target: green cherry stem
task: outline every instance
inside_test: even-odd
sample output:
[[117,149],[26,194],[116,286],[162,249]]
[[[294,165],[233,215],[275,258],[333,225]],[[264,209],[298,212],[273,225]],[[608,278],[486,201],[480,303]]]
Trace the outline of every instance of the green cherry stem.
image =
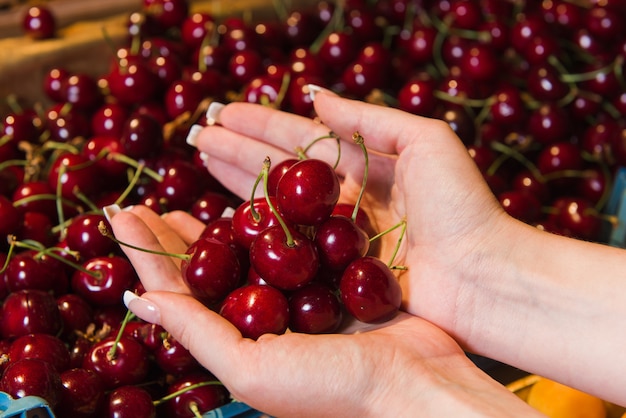
[[[379,238],[401,227],[401,232],[391,257],[388,263],[388,267],[392,267],[394,261],[397,256],[401,244],[406,233],[407,223],[406,219],[404,217],[401,221],[389,228],[375,235],[369,239],[370,243]],[[401,269],[405,271],[406,267],[400,266],[395,266],[394,269]]]
[[214,380],[210,381],[199,382],[186,387],[165,396],[152,402],[156,406],[160,405],[181,395],[191,390],[207,386],[216,385],[224,385],[219,381]]
[[357,217],[359,208],[364,194],[368,179],[369,167],[369,155],[366,147],[364,144],[364,138],[358,131],[353,134],[352,138],[355,144],[359,145],[363,153],[364,157],[364,170],[362,183],[360,191],[355,203],[351,218],[354,223]]
[[322,140],[329,139],[336,139],[337,149],[338,153],[336,161],[333,167],[334,169],[338,166],[341,156],[341,143],[340,138],[334,131],[329,131],[328,134],[323,135],[312,140],[307,146],[303,148],[299,147],[296,148],[295,151],[299,160],[307,159],[307,153],[311,147]]
[[129,310],[127,310],[124,318],[119,329],[115,339],[114,343],[111,347],[107,353],[107,359],[112,360],[116,358],[117,347],[120,341],[126,326],[129,321],[136,316]]
[[120,240],[116,238],[106,225],[102,220],[98,225],[98,229],[101,234],[106,237],[109,238],[119,245],[127,247],[136,250],[152,254],[159,255],[168,256],[176,258],[181,260],[188,261],[192,256],[188,254],[174,253],[164,252],[166,251],[150,250],[145,248],[139,247],[134,245]]
[[284,220],[274,205],[271,201],[270,196],[268,192],[268,180],[269,172],[271,165],[271,161],[269,156],[264,159],[262,172],[264,193],[266,201],[271,211],[274,215],[280,224],[285,234],[286,238],[286,243],[288,247],[295,247],[295,241],[292,234]]

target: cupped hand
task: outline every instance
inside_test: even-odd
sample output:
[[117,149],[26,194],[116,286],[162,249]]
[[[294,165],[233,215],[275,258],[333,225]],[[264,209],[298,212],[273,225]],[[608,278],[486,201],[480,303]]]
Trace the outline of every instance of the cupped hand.
[[[268,156],[275,162],[294,157],[295,150],[306,147],[314,139],[332,132],[341,138],[341,152],[337,171],[341,178],[341,200],[353,203],[361,188],[364,170],[364,157],[360,148],[352,142],[353,133],[359,132],[369,150],[369,173],[366,191],[361,206],[369,215],[378,231],[384,231],[406,218],[408,230],[396,264],[407,265],[408,271],[401,276],[406,310],[433,322],[461,340],[471,331],[471,319],[456,307],[469,305],[458,301],[469,296],[464,293],[469,284],[485,286],[474,281],[493,251],[502,246],[493,240],[510,220],[501,209],[462,143],[445,122],[415,116],[393,109],[337,97],[329,92],[323,91],[317,94],[314,102],[318,121],[278,111],[254,104],[234,103],[225,106],[219,113],[219,124],[204,129],[197,138],[197,148],[207,156],[207,167],[212,174],[244,199],[248,198],[264,157]],[[332,140],[322,140],[310,147],[306,156],[322,159],[333,165],[337,158],[337,144]],[[389,261],[399,235],[396,230],[381,239],[381,259]]]
[[[293,333],[263,336],[256,341],[244,338],[234,326],[190,296],[182,281],[177,259],[123,247],[136,269],[147,291],[141,298],[132,298],[127,302],[131,310],[147,321],[160,324],[188,349],[200,363],[217,376],[237,399],[274,416],[412,416],[419,410],[421,416],[498,416],[516,409],[532,414],[521,401],[473,365],[456,342],[441,330],[427,321],[402,312],[392,321],[350,334],[309,335]],[[151,250],[181,252],[201,229],[201,223],[183,212],[173,212],[162,218],[142,205],[111,216],[113,231],[118,238]]]

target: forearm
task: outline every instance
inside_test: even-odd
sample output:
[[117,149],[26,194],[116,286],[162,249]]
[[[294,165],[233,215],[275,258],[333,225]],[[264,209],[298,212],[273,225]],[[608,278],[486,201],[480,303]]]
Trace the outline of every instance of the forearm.
[[510,223],[500,237],[495,255],[487,258],[481,272],[484,276],[473,280],[482,290],[475,292],[471,309],[474,315],[471,336],[467,341],[468,349],[535,373],[550,377],[617,403],[626,404],[626,395],[622,389],[626,383],[626,356],[624,352],[626,337],[623,328],[626,317],[626,251],[549,234],[519,223]]

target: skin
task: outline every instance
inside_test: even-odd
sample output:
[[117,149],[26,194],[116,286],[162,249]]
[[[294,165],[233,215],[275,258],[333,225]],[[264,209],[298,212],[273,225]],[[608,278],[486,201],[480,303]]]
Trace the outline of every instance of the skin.
[[[363,154],[350,138],[358,130],[369,149],[369,176],[363,206],[380,232],[406,218],[407,232],[397,260],[409,268],[400,278],[404,294],[403,312],[392,322],[355,333],[317,336],[294,334],[264,336],[256,342],[244,339],[229,323],[191,299],[180,278],[176,260],[125,249],[148,292],[128,305],[141,318],[162,324],[232,391],[236,398],[276,416],[333,416],[408,415],[419,408],[423,416],[459,415],[466,416],[534,416],[531,409],[467,360],[463,349],[554,379],[617,403],[626,404],[626,394],[621,389],[626,382],[625,334],[620,332],[626,310],[626,278],[626,254],[623,250],[549,234],[515,220],[501,209],[461,142],[445,123],[365,103],[343,99],[324,91],[316,95],[314,108],[323,123],[247,103],[231,103],[219,113],[220,125],[205,128],[197,139],[197,148],[208,155],[207,166],[212,174],[241,197],[247,198],[265,155],[276,161],[295,155],[293,150],[332,130],[342,138],[341,157],[337,170],[342,179],[342,201],[354,202],[360,190],[363,172]],[[178,211],[161,218],[140,206],[113,216],[111,223],[118,238],[142,247],[181,252],[199,235],[202,225]],[[307,156],[335,163],[338,146],[330,139],[311,146]],[[397,232],[382,238],[380,257],[387,261],[398,239]]]

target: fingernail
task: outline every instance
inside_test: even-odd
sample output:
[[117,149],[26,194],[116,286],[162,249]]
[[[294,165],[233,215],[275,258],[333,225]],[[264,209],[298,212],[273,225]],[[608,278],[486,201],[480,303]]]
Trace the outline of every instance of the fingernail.
[[206,168],[208,165],[209,157],[210,159],[209,154],[208,154],[204,152],[200,152],[199,157],[203,163],[203,164]]
[[212,102],[209,106],[206,115],[207,125],[211,126],[212,125],[219,124],[220,120],[219,115],[221,111],[225,106],[224,104],[217,102]]
[[160,313],[159,308],[150,301],[137,295],[129,290],[126,290],[123,296],[123,301],[126,307],[138,317],[147,322],[155,324],[160,324]]
[[201,125],[195,124],[191,126],[191,127],[186,138],[186,143],[191,146],[196,147],[197,147],[197,138],[199,134],[203,127]]
[[313,84],[309,84],[308,83],[307,88],[308,86],[309,96],[313,102],[315,99],[316,94],[322,91],[324,89],[323,88],[317,85]]
[[109,223],[110,223],[113,217],[121,211],[121,209],[119,205],[115,204],[111,204],[102,208],[105,217]]

